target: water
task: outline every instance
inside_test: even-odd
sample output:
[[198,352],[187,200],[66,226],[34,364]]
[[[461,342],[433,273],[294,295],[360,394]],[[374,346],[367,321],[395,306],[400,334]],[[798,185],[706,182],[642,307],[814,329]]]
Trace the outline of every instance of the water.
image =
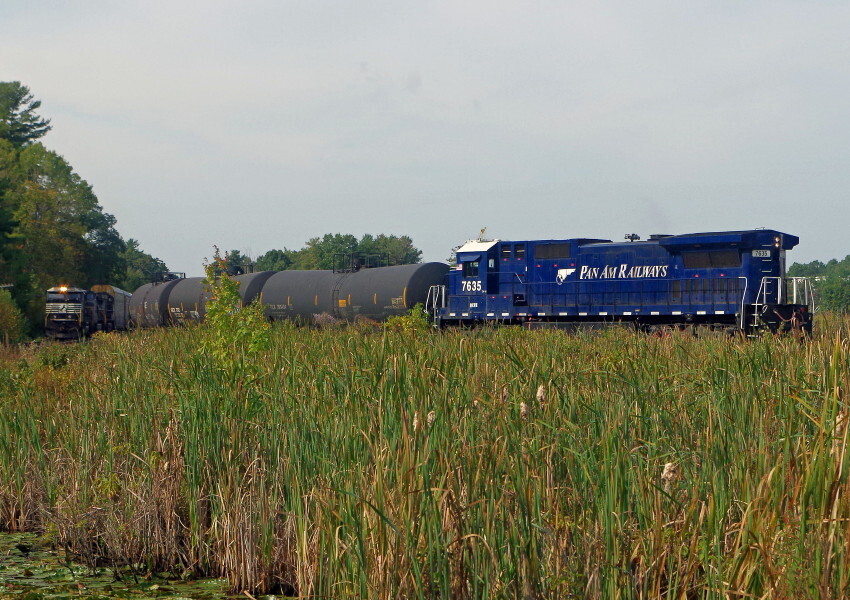
[[16,534],[0,533],[0,600],[56,600],[85,599],[111,600],[115,598],[129,598],[134,600],[191,598],[197,600],[217,600],[228,598],[228,586],[226,580],[214,579],[184,581],[178,577],[136,575],[129,569],[121,570],[117,578],[112,569],[104,568],[94,569],[66,561],[63,551],[52,551],[34,534]]

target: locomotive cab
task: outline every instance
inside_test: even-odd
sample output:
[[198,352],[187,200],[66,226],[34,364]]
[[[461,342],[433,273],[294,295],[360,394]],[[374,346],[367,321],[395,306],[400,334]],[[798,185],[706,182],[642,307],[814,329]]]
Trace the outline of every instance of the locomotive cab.
[[499,240],[486,241],[476,240],[465,243],[456,250],[457,265],[449,274],[449,301],[447,309],[447,317],[474,320],[483,319],[487,314],[487,292],[498,287],[498,272],[496,264]]

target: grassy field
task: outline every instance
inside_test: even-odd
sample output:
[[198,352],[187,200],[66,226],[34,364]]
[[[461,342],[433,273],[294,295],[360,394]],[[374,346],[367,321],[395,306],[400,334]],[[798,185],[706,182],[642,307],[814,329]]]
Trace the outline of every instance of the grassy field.
[[682,335],[660,338],[618,330],[583,337],[508,328],[436,334],[432,332],[275,327],[268,348],[225,351],[215,359],[201,351],[211,334],[208,328],[150,331],[96,337],[89,344],[6,350],[0,363],[0,529],[39,531],[73,556],[101,566],[135,564],[139,570],[228,577],[236,591],[316,597],[408,598],[842,598],[850,594],[850,517],[847,392],[850,381],[850,319],[827,316],[809,344],[789,339],[733,340]]

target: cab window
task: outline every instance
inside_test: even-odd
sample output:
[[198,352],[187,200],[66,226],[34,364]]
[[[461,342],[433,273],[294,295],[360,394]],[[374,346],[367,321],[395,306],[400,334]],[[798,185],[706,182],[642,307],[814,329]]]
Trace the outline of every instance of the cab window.
[[472,277],[478,277],[479,273],[479,261],[472,261],[468,262],[463,262],[463,277],[467,278]]

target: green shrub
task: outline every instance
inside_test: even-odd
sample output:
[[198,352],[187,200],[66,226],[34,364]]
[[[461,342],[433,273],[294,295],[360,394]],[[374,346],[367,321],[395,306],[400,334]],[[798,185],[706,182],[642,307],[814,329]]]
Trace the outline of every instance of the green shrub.
[[231,362],[237,358],[256,355],[268,347],[270,326],[265,317],[263,306],[259,303],[243,307],[238,289],[240,283],[227,275],[227,264],[216,246],[213,261],[205,264],[206,284],[211,297],[207,304],[206,318],[207,334],[202,346],[206,353],[223,363]]
[[421,303],[418,303],[408,311],[407,314],[391,317],[385,322],[384,327],[389,330],[405,332],[420,331],[428,331],[431,327],[427,313]]

